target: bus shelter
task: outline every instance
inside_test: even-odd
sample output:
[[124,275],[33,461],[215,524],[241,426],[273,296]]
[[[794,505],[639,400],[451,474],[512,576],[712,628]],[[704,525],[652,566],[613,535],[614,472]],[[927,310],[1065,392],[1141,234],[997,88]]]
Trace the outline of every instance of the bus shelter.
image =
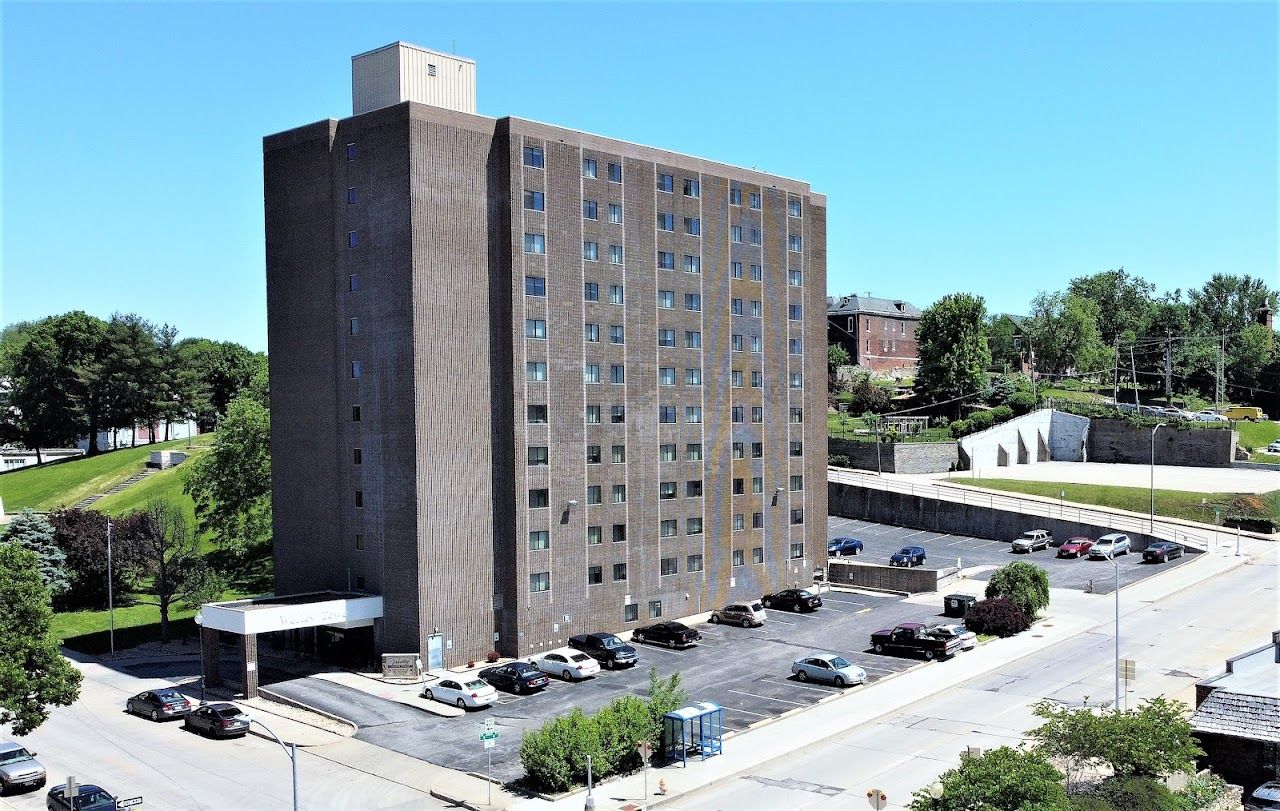
[[710,702],[702,702],[664,714],[663,723],[663,754],[665,763],[679,762],[686,767],[689,756],[699,756],[703,759],[722,753],[723,724],[723,707]]

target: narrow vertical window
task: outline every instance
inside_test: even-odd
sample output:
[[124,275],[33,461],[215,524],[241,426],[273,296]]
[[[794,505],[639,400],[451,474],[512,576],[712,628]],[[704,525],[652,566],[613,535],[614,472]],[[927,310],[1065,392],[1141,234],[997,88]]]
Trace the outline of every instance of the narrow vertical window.
[[358,195],[356,187],[348,187],[347,192],[347,204],[352,205],[358,203]]
[[355,161],[358,155],[358,146],[354,143],[348,143],[346,146],[346,161]]

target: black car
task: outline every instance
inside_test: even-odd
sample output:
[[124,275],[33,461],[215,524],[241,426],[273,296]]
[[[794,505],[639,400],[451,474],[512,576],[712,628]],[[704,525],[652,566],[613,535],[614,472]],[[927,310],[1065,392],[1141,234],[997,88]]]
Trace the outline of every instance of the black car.
[[148,717],[154,721],[182,717],[192,710],[192,704],[184,695],[173,689],[162,689],[144,692],[127,699],[126,706],[127,712]]
[[46,804],[47,811],[116,811],[118,799],[97,785],[81,785],[77,787],[75,798],[65,798],[66,788],[65,784],[50,789],[47,795]]
[[926,551],[923,547],[915,546],[908,546],[901,549],[892,555],[889,562],[891,566],[901,566],[910,567],[923,565],[927,557]]
[[183,727],[211,737],[242,737],[249,732],[250,720],[238,707],[228,703],[220,702],[202,706],[184,716]]
[[638,661],[637,650],[612,633],[597,632],[569,637],[568,643],[570,647],[585,653],[595,659],[606,669],[634,666]]
[[1184,547],[1176,543],[1164,541],[1158,541],[1150,544],[1143,550],[1143,561],[1148,562],[1159,563],[1183,556]]
[[820,596],[805,589],[794,589],[786,589],[776,593],[765,595],[760,599],[764,607],[798,612],[805,611],[814,611],[823,604]]
[[688,647],[701,639],[701,634],[696,630],[690,628],[682,623],[673,621],[664,621],[645,627],[636,629],[632,635],[632,641],[640,643],[648,643],[677,648]]
[[479,674],[480,678],[495,688],[519,694],[539,690],[547,686],[549,679],[547,675],[530,663],[522,661],[516,661],[511,663],[482,670]]

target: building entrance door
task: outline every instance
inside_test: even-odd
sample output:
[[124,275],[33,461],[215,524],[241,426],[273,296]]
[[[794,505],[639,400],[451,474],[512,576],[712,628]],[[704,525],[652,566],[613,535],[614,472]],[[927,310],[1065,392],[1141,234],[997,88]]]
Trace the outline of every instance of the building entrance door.
[[443,656],[443,638],[442,634],[433,634],[428,636],[427,641],[427,670],[434,670],[442,669],[444,667]]

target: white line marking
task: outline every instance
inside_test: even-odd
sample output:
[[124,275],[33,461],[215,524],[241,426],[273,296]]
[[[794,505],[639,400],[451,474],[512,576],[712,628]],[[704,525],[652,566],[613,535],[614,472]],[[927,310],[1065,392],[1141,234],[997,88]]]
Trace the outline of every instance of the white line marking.
[[769,718],[773,716],[744,710],[732,707],[724,707],[725,710],[732,712],[737,712],[761,718]]
[[925,533],[929,531],[923,530],[916,530],[905,535],[900,539],[904,540],[913,536]]
[[795,623],[790,621],[773,618],[772,617],[766,620],[766,624],[778,623],[788,625],[795,625]]
[[797,702],[785,699],[777,698],[769,696],[761,695],[739,690],[729,689],[727,692],[754,697],[760,699],[790,704],[796,706],[808,706],[808,702]]
[[966,538],[962,538],[947,544],[949,546],[954,546],[960,544],[965,543],[970,540]]
[[842,692],[838,687],[798,682],[796,681],[786,681],[775,679],[769,679],[770,682],[784,685],[788,687],[795,687],[812,690],[828,694]]

